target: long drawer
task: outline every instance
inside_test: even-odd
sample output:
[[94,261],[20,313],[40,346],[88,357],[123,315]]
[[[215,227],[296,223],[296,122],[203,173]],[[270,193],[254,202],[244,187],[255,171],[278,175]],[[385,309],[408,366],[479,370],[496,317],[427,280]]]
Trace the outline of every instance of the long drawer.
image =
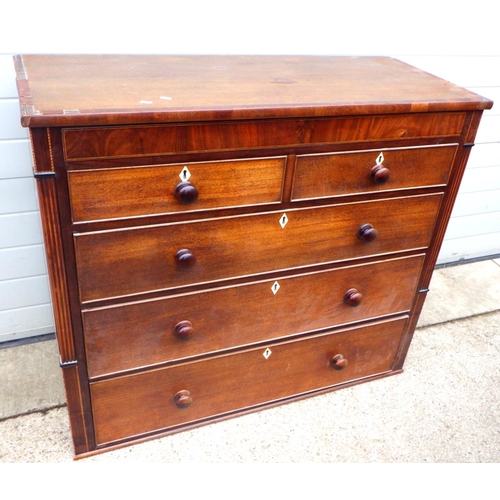
[[64,129],[62,134],[65,160],[72,164],[81,161],[114,157],[134,157],[189,153],[207,151],[236,151],[266,148],[293,147],[341,143],[351,143],[371,141],[392,141],[460,136],[465,118],[465,112],[427,113],[418,113],[339,117],[331,118],[262,120],[247,121],[243,120],[222,121],[215,123],[195,123],[92,127]]
[[[135,294],[264,273],[353,259],[427,247],[431,238],[442,195],[436,194],[374,201],[225,218],[78,234],[74,236],[81,302]],[[248,244],[249,234],[253,244]]]
[[292,196],[294,200],[323,198],[358,193],[366,193],[432,186],[442,186],[446,185],[456,151],[456,144],[443,146],[408,148],[322,154],[302,155],[297,157],[295,170]]
[[83,311],[84,335],[87,355],[88,371],[91,378],[186,358],[194,356],[270,340],[372,318],[409,311],[415,294],[424,255],[402,258],[271,280],[152,300],[87,310]]
[[300,340],[278,343],[227,355],[103,381],[91,383],[91,394],[97,445],[102,445],[116,441],[199,421],[208,417],[216,417],[240,409],[245,409],[318,390],[334,387],[339,384],[390,372],[407,322],[406,316],[399,319],[348,330],[333,334],[326,334]]
[[187,163],[167,165],[84,170],[69,170],[68,175],[68,185],[74,222],[110,219],[169,213],[188,212],[229,207],[248,206],[280,202],[286,161],[284,157],[245,160]]

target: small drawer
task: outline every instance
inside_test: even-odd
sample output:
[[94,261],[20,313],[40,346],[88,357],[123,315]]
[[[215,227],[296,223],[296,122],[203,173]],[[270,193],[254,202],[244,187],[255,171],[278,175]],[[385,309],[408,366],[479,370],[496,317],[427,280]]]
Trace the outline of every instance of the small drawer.
[[83,311],[83,323],[89,375],[92,378],[222,350],[350,323],[409,311],[416,291],[424,256],[420,255],[295,276],[190,294]]
[[86,302],[206,283],[334,262],[424,248],[429,244],[442,198],[442,194],[435,194],[292,210],[152,226],[78,234],[74,237],[81,301]]
[[356,152],[308,155],[298,156],[295,169],[292,199],[297,200],[339,196],[357,193],[365,193],[434,186],[443,186],[447,184],[450,170],[455,156],[457,145],[453,145],[399,149],[387,149]]
[[153,166],[88,170],[69,170],[68,175],[68,184],[71,201],[73,222],[78,222],[141,216],[232,207],[277,203],[281,201],[282,186],[285,164],[285,157],[274,157],[246,160],[203,162]]
[[368,377],[390,373],[407,323],[407,316],[354,329],[347,329],[334,334],[324,334],[304,339],[266,345],[261,347],[213,358],[92,383],[90,385],[97,444],[100,445],[163,430],[240,410],[247,410],[289,398],[295,395],[304,395]]

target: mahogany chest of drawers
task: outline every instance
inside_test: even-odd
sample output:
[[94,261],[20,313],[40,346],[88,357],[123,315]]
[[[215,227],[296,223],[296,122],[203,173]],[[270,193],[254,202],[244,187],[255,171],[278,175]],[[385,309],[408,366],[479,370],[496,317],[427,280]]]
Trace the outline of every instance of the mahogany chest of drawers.
[[313,57],[31,56],[15,57],[23,125],[30,128],[60,353],[76,456],[169,433],[400,372],[424,299],[481,114],[492,102],[390,58]]

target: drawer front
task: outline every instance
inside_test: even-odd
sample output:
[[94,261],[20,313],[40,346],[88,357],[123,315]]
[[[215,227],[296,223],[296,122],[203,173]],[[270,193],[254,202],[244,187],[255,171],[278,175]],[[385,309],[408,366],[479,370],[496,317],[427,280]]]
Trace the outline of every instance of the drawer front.
[[95,377],[197,355],[326,328],[356,321],[409,311],[417,287],[424,256],[415,256],[278,279],[149,301],[84,311],[83,318],[89,377]]
[[[307,266],[428,247],[442,197],[442,194],[428,195],[294,210],[175,224],[169,224],[129,229],[80,234],[75,236],[76,259],[79,276],[80,295],[82,302],[175,288],[184,286]],[[378,232],[378,237],[369,243],[357,237],[361,227],[365,228],[370,223]]]
[[275,148],[351,142],[357,142],[427,138],[458,137],[461,133],[466,114],[462,112],[448,113],[417,113],[385,115],[340,117],[334,118],[234,121],[209,123],[83,128],[72,128],[63,130],[63,142],[65,159],[70,162],[102,158],[150,156],[215,151],[235,151],[243,149]]
[[[282,400],[292,395],[298,395],[379,374],[390,373],[407,321],[405,317],[400,319],[305,339],[270,345],[228,355],[98,382],[91,383],[91,395],[97,443],[101,445],[122,439],[161,430],[242,409],[248,409],[270,402]],[[182,391],[189,391],[179,403],[188,404],[191,396],[192,404],[188,407],[179,409],[173,398]],[[341,354],[345,360],[336,366],[331,364],[332,358]],[[341,370],[337,370],[346,362],[348,366]]]
[[285,164],[285,157],[258,159],[136,167],[78,171],[74,170],[68,172],[68,182],[74,222],[109,219],[230,207],[255,205],[280,202]]
[[457,147],[456,145],[400,149],[376,150],[359,152],[307,155],[297,157],[292,196],[292,200],[308,199],[338,196],[356,193],[397,190],[417,187],[442,186],[447,184],[450,171]]

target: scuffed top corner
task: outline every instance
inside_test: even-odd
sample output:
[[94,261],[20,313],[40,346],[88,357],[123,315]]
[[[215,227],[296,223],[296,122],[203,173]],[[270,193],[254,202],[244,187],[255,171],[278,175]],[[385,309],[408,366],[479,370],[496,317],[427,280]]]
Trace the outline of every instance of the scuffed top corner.
[[16,76],[16,83],[18,91],[20,103],[21,121],[21,126],[29,128],[32,116],[40,113],[36,111],[33,105],[31,93],[22,55],[14,55],[13,57]]

